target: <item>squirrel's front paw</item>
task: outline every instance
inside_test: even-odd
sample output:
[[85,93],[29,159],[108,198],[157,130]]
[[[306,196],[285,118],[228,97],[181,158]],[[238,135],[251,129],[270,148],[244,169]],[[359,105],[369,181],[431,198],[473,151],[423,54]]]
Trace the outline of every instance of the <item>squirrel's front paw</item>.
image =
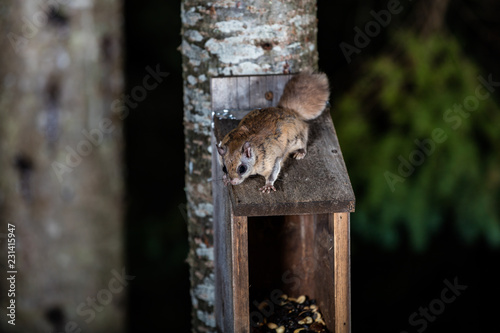
[[260,188],[259,190],[263,193],[271,193],[271,191],[276,191],[276,188],[271,184],[266,184],[266,185]]

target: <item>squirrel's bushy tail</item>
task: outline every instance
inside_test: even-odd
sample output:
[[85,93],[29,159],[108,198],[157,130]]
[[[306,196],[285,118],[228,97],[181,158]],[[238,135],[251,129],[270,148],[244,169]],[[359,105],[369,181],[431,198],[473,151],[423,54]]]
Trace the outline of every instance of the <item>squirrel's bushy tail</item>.
[[286,85],[283,94],[277,106],[294,110],[303,120],[311,120],[318,117],[322,112],[324,110],[329,99],[329,85],[327,76],[323,73],[319,73],[315,74],[309,71],[295,75]]

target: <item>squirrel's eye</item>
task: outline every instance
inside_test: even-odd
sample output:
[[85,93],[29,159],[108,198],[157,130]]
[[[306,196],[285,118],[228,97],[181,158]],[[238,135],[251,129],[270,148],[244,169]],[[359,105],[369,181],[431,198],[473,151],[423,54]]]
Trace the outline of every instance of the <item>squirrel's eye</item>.
[[240,165],[238,168],[238,172],[240,175],[245,173],[247,171],[247,167],[244,165]]
[[226,166],[224,165],[222,169],[223,172],[227,174],[228,173],[227,170]]

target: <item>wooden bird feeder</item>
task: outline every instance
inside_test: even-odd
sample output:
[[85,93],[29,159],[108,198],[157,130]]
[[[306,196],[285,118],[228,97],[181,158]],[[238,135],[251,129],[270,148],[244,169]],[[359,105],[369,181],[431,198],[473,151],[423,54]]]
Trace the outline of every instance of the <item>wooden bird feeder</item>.
[[215,307],[217,330],[224,333],[240,333],[251,332],[252,324],[269,314],[251,310],[251,306],[265,299],[272,299],[278,293],[285,293],[291,297],[306,295],[316,300],[328,328],[333,333],[350,332],[350,226],[349,213],[354,211],[355,199],[336,134],[328,109],[317,119],[311,122],[307,156],[302,160],[288,159],[275,185],[277,192],[261,193],[258,188],[264,185],[264,178],[260,176],[249,178],[237,186],[224,186],[222,179],[223,173],[215,145],[232,129],[236,127],[242,117],[253,109],[276,106],[284,88],[291,75],[219,77],[211,79],[213,119],[212,151],[213,155],[212,166],[214,207],[215,282]]

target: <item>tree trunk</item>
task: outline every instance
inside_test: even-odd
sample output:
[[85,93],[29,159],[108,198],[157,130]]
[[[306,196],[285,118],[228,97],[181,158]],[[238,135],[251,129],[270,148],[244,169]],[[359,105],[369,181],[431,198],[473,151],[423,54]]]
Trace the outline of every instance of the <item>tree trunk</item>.
[[213,312],[214,298],[213,231],[212,211],[211,160],[210,134],[211,128],[211,107],[209,78],[222,75],[244,75],[293,73],[308,69],[316,69],[318,60],[317,47],[317,33],[316,0],[288,1],[257,0],[252,2],[219,0],[210,2],[209,5],[200,5],[200,1],[183,0],[181,9],[182,23],[182,46],[184,82],[184,113],[186,166],[187,220],[190,242],[188,261],[191,267],[190,275],[193,310],[193,332],[215,332],[215,317]]
[[428,36],[433,33],[441,31],[445,22],[446,14],[451,0],[425,0],[416,3],[415,18],[415,28],[418,33],[423,36]]
[[[121,122],[114,109],[123,86],[121,50],[121,9],[119,0],[100,1],[38,0],[5,0],[0,9],[0,30],[3,34],[0,44],[0,192],[0,286],[1,313],[0,332],[123,332],[125,290],[130,277],[123,276],[122,243],[122,217]],[[15,264],[7,261],[7,239],[15,239]],[[12,310],[5,309],[15,300],[15,326],[10,323]],[[15,295],[7,296],[14,285],[5,277],[15,277]],[[13,235],[8,234],[8,224],[14,225]]]

